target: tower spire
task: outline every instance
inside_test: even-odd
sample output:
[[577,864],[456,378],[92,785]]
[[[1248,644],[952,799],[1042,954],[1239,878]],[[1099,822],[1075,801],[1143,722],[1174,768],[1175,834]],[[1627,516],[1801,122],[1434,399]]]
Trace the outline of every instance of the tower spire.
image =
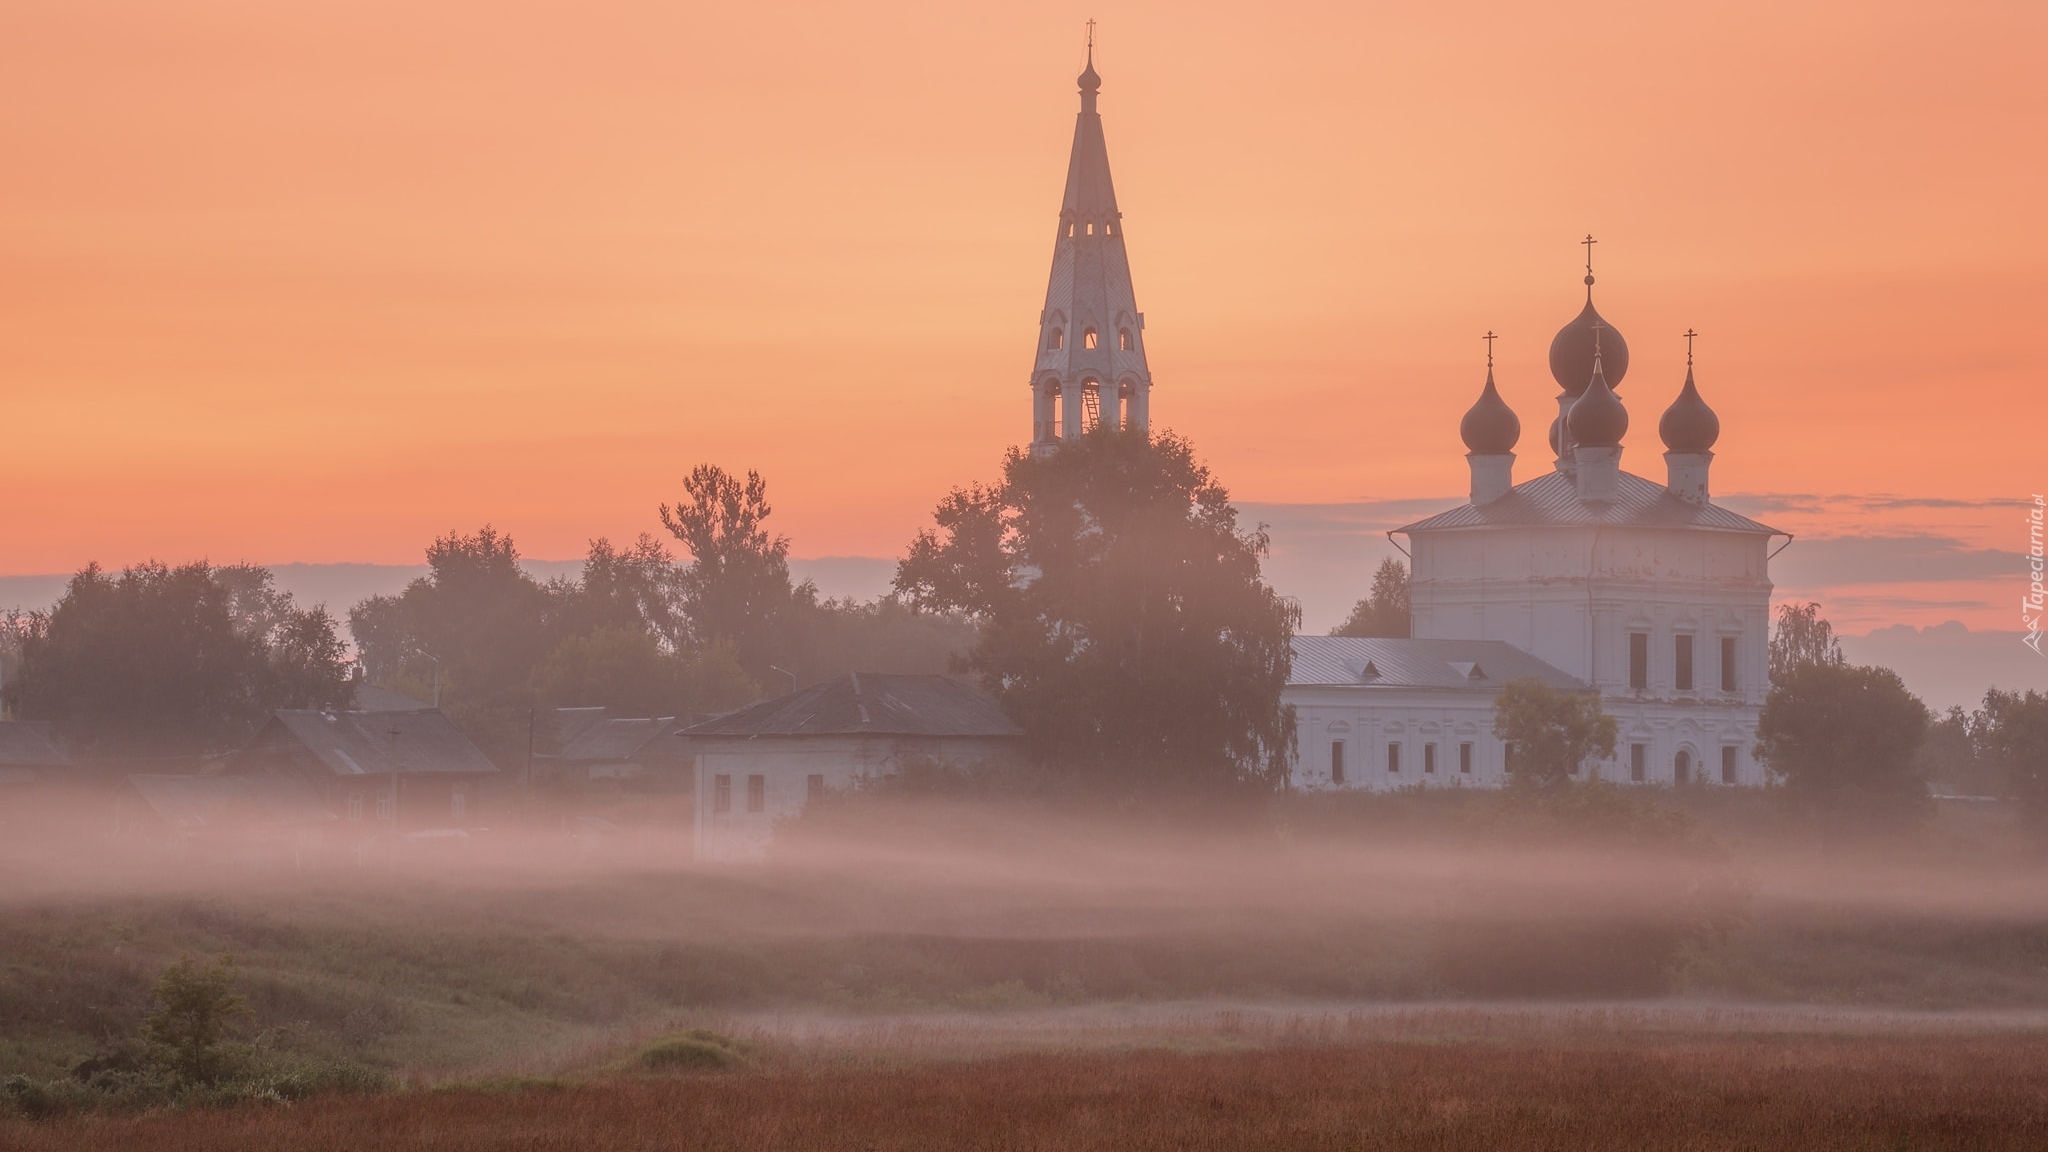
[[1144,347],[1143,316],[1136,308],[1131,275],[1097,101],[1102,82],[1093,65],[1094,20],[1087,27],[1087,62],[1077,81],[1082,103],[1076,123],[1031,380],[1034,408],[1033,451],[1045,451],[1100,424],[1137,430],[1148,428],[1150,378]]

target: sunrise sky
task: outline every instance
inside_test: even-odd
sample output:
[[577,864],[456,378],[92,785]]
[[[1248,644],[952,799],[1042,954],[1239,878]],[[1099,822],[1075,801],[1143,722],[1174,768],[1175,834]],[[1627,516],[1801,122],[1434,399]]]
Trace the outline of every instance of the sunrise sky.
[[591,536],[633,537],[696,461],[763,470],[798,555],[894,556],[948,486],[991,475],[1003,448],[1029,437],[1028,372],[1072,125],[1084,19],[1099,19],[1102,105],[1155,379],[1154,423],[1189,435],[1237,497],[1297,518],[1333,515],[1376,536],[1386,503],[1457,496],[1467,481],[1455,424],[1480,385],[1484,330],[1499,331],[1500,386],[1525,423],[1520,477],[1545,466],[1549,336],[1580,307],[1581,234],[1596,233],[1600,308],[1630,341],[1628,469],[1662,479],[1655,419],[1681,383],[1686,327],[1699,329],[1699,385],[1724,422],[1713,485],[1749,513],[1823,546],[1779,581],[1839,600],[1838,622],[2017,627],[2019,503],[2048,483],[2040,425],[2048,287],[2047,4],[1338,4],[871,5],[184,0],[15,6],[0,42],[0,387],[10,428],[0,462],[8,516],[0,573],[45,573],[146,559],[414,562],[435,533],[493,522],[536,558],[576,557]]

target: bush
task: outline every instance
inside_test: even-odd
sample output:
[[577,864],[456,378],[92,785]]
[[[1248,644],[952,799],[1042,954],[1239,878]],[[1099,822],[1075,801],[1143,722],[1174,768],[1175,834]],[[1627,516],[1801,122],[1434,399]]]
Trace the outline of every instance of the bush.
[[658,1041],[643,1051],[639,1058],[640,1065],[649,1070],[662,1072],[723,1070],[747,1066],[754,1062],[752,1045],[705,1029],[695,1029],[683,1034]]

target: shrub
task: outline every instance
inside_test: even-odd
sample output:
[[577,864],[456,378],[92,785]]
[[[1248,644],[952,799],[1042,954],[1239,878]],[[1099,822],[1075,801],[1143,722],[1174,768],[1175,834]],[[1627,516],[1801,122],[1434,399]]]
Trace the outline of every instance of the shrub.
[[647,1070],[665,1072],[722,1070],[747,1066],[753,1062],[752,1046],[745,1043],[709,1030],[695,1029],[683,1034],[658,1041],[644,1050],[638,1061]]

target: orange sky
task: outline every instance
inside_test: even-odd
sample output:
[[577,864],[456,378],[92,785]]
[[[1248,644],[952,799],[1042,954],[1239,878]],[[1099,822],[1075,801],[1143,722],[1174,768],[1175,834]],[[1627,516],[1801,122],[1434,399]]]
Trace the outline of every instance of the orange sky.
[[[2009,499],[2048,485],[2038,428],[2048,290],[2047,5],[1898,3],[1238,5],[690,5],[182,1],[16,6],[0,47],[0,391],[13,433],[0,454],[8,527],[0,572],[62,572],[90,560],[415,561],[433,533],[494,520],[535,557],[577,556],[588,536],[642,532],[695,461],[763,469],[798,554],[894,555],[948,486],[991,474],[1001,449],[1028,434],[1027,374],[1072,124],[1082,19],[1099,18],[1106,125],[1155,378],[1154,421],[1190,435],[1237,496],[1251,501],[1328,503],[1450,495],[1466,484],[1455,420],[1477,391],[1485,329],[1500,331],[1501,386],[1526,426],[1521,476],[1534,475],[1553,388],[1541,364],[1551,333],[1578,310],[1579,234],[1597,232],[1601,309],[1631,342],[1629,469],[1661,478],[1654,421],[1683,376],[1683,329],[1700,329],[1700,388],[1723,417],[1716,492]],[[2020,545],[2006,515],[1823,505],[1787,524],[1807,535],[1936,531],[1991,549]]]

